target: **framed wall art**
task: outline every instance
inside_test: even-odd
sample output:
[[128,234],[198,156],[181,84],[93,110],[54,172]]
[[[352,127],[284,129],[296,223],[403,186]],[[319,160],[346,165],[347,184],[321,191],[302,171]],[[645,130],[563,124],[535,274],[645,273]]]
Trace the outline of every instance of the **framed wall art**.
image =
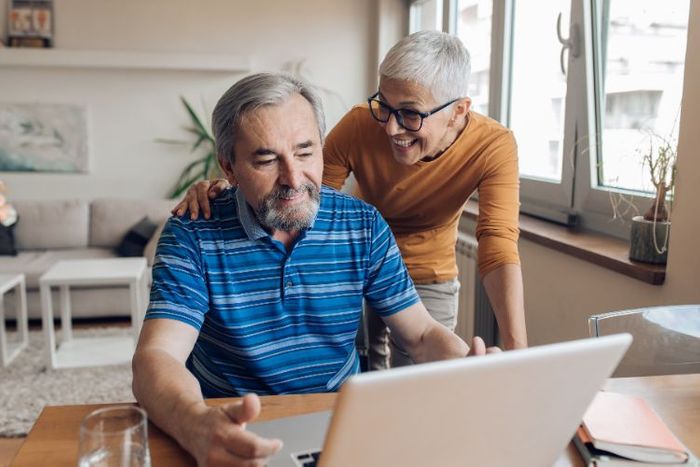
[[43,172],[88,173],[88,136],[86,107],[68,104],[16,103],[0,103],[0,171],[11,172]]
[[8,4],[7,24],[8,36],[8,44],[12,47],[53,47],[53,0],[10,0]]

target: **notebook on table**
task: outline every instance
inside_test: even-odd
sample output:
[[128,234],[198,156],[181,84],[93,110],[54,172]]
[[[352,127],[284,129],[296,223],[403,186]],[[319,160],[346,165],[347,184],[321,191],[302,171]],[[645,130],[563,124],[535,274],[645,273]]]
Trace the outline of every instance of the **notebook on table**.
[[633,467],[667,465],[682,465],[688,467],[696,465],[691,453],[674,434],[659,415],[649,405],[643,397],[606,391],[601,391],[596,396],[586,412],[573,440],[588,467],[619,466],[629,466]]
[[263,436],[283,439],[285,447],[270,460],[269,466],[382,466],[525,466],[540,467],[553,464],[562,453],[575,432],[588,405],[619,362],[632,340],[628,333],[547,345],[473,358],[450,360],[357,375],[348,379],[342,387],[333,412],[323,412],[249,424],[250,430]]

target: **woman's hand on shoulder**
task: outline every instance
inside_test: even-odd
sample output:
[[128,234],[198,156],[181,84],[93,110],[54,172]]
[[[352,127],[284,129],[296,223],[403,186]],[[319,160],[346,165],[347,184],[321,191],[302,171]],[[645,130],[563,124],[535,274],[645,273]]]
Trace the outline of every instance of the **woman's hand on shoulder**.
[[203,180],[191,186],[186,193],[184,198],[171,210],[171,214],[182,218],[188,211],[192,220],[199,218],[200,210],[205,219],[209,219],[211,215],[211,209],[210,200],[216,198],[225,190],[232,186],[226,179],[219,179],[215,180]]

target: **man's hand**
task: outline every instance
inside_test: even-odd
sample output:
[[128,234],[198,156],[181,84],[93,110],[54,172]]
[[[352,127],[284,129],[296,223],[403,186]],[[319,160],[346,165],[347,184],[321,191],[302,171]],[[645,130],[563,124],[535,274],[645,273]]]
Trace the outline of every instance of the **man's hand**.
[[493,353],[499,353],[503,350],[496,346],[486,348],[483,338],[476,336],[472,338],[472,344],[468,353],[467,356],[480,356]]
[[223,191],[231,186],[229,182],[225,179],[218,179],[214,181],[203,180],[190,187],[186,193],[184,198],[171,210],[171,214],[181,217],[188,211],[190,212],[190,218],[193,220],[199,218],[200,209],[205,219],[209,219],[211,214],[209,200],[218,197]]
[[255,419],[260,414],[260,400],[256,394],[248,394],[241,401],[216,407],[208,407],[199,415],[187,437],[185,448],[194,456],[199,466],[265,466],[270,456],[274,455],[282,446],[281,440],[262,438],[245,429],[246,423]]

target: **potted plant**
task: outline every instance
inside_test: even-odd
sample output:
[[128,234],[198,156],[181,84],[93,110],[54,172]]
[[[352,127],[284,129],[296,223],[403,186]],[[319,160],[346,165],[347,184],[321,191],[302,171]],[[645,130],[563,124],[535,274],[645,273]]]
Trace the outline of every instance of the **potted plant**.
[[[191,122],[190,126],[184,128],[195,136],[192,144],[191,153],[202,149],[203,153],[200,156],[184,168],[169,195],[170,198],[178,198],[193,184],[200,180],[219,178],[221,174],[217,159],[214,139],[211,131],[208,125],[205,125],[188,101],[183,97],[180,98],[187,112]],[[189,142],[163,139],[158,139],[159,142],[171,144],[190,144]]]
[[672,193],[676,178],[676,166],[677,150],[672,141],[660,138],[658,145],[653,144],[655,139],[651,138],[647,151],[643,155],[643,162],[649,173],[650,179],[655,189],[654,201],[644,215],[632,217],[629,258],[633,260],[657,264],[666,264],[671,223],[670,211],[666,206],[667,196]]

